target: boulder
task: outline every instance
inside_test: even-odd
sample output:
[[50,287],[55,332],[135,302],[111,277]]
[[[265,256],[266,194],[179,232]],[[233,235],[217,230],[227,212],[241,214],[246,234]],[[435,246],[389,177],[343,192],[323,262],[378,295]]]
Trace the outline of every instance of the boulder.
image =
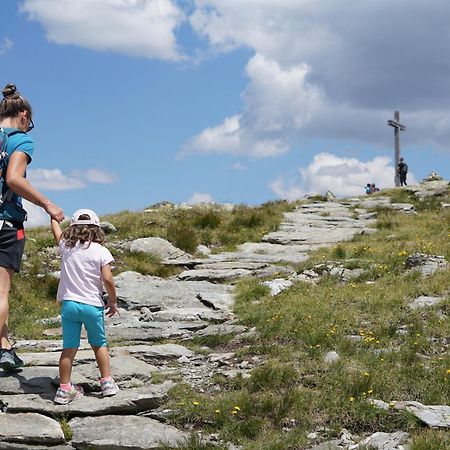
[[425,296],[419,296],[412,302],[407,305],[413,310],[436,305],[440,303],[440,302],[444,299],[439,297]]
[[424,405],[415,401],[400,401],[395,403],[393,407],[398,410],[404,410],[409,412],[430,427],[435,428],[450,428],[450,406],[446,405]]
[[367,448],[381,450],[407,450],[408,447],[405,445],[409,438],[409,434],[405,432],[400,431],[392,433],[377,432],[360,442],[356,448]]
[[407,269],[411,269],[419,271],[424,277],[429,276],[433,274],[439,270],[444,270],[448,268],[448,262],[446,261],[444,256],[424,254],[422,253],[417,253],[408,256],[405,262],[405,266]]
[[192,259],[191,255],[174,246],[168,241],[159,237],[148,237],[146,238],[140,238],[131,242],[130,247],[130,252],[141,252],[154,255],[158,257],[163,261],[189,260]]

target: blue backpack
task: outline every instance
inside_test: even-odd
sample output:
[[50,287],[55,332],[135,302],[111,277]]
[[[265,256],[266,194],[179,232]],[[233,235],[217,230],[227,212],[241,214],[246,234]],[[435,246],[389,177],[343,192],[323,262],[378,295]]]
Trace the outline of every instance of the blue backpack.
[[19,130],[14,130],[7,132],[2,128],[0,126],[0,212],[4,217],[6,219],[22,222],[26,219],[26,211],[17,204],[14,198],[15,194],[6,184],[6,173],[10,155],[7,151],[7,146],[9,137],[23,132]]

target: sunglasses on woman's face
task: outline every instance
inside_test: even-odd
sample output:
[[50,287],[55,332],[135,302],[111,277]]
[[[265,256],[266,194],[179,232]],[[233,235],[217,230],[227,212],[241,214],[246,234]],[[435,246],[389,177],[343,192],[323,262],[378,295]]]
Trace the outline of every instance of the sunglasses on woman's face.
[[31,118],[30,119],[28,127],[27,132],[29,132],[34,129],[35,126]]

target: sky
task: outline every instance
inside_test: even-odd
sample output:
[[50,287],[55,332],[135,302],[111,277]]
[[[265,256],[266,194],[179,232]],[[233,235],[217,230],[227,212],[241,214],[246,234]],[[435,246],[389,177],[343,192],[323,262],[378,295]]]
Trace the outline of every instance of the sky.
[[[33,107],[35,154],[26,174],[31,182],[70,216],[78,208],[93,208],[99,215],[128,210],[136,211],[162,201],[195,203],[210,202],[255,205],[282,198],[292,200],[308,194],[331,191],[339,197],[363,194],[368,181],[382,188],[394,185],[394,131],[387,123],[397,109],[406,128],[401,134],[401,154],[409,165],[408,182],[419,182],[433,170],[450,180],[450,33],[448,27],[450,8],[449,1],[395,0],[219,0],[2,0],[2,26],[0,30],[0,84],[14,82]],[[49,223],[44,211],[28,203],[28,227]]]

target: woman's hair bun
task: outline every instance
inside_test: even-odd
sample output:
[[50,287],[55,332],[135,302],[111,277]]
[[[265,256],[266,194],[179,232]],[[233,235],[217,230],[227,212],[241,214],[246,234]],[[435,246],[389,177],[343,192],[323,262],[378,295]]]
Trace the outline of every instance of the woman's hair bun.
[[16,93],[17,89],[15,84],[9,83],[11,84],[8,84],[4,87],[2,92],[4,98],[10,97],[12,96]]

